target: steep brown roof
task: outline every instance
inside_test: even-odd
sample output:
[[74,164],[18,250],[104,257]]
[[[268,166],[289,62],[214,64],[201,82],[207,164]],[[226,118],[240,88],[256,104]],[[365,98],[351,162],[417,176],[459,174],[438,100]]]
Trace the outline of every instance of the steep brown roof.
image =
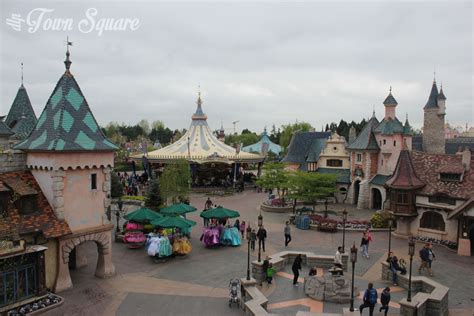
[[19,171],[17,172],[11,172],[0,174],[0,182],[4,188],[8,188],[12,197],[14,193],[20,194],[26,192],[30,193],[37,192],[37,198],[38,211],[29,215],[21,215],[12,202],[10,205],[6,217],[0,218],[0,234],[6,233],[11,234],[26,234],[40,231],[46,238],[52,238],[70,234],[71,231],[67,223],[63,220],[59,220],[55,215],[53,210],[30,171]]
[[[474,195],[474,160],[470,160],[470,170],[464,170],[462,163],[462,157],[459,155],[437,154],[431,154],[424,152],[416,151],[412,151],[411,156],[414,168],[418,176],[426,185],[421,191],[420,193],[426,195],[434,195],[438,193],[442,193],[454,198],[469,200]],[[447,172],[444,170],[454,171],[458,172],[462,170],[463,172],[462,181],[442,181],[439,177],[440,172]]]
[[403,149],[400,153],[395,170],[392,176],[387,180],[385,184],[389,187],[399,189],[416,189],[424,187],[425,185],[416,174],[408,149]]

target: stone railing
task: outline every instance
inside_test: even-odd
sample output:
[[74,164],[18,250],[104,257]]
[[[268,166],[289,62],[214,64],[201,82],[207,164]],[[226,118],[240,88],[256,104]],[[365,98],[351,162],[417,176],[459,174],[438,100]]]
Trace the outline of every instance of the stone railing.
[[[400,302],[400,314],[408,316],[448,316],[448,296],[449,288],[438,283],[429,278],[421,276],[412,277],[412,291],[419,292],[413,296],[411,302],[408,302],[404,297]],[[382,279],[392,281],[392,273],[387,262],[382,262]],[[403,288],[408,289],[408,275],[402,275],[398,274],[398,284]]]
[[[283,270],[284,266],[288,264],[292,264],[297,255],[300,254],[302,255],[302,263],[312,267],[322,268],[326,270],[334,266],[334,256],[328,255],[318,255],[312,252],[283,251],[270,256],[270,261],[277,272]],[[259,263],[256,259],[252,263],[252,274],[255,279],[258,283],[262,283],[265,278],[265,274],[262,267],[263,263],[263,259]],[[342,257],[343,265],[344,270],[347,271],[348,261],[348,255],[343,253]]]
[[263,294],[256,286],[257,283],[254,277],[247,281],[244,277],[241,281],[242,293],[241,292],[242,306],[246,315],[255,315],[262,316],[273,315],[277,314],[271,314],[267,312],[267,308],[268,300]]

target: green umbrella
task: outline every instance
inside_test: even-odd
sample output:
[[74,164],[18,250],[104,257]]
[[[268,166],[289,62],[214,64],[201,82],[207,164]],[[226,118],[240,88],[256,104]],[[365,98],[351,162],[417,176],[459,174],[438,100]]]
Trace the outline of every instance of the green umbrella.
[[162,215],[157,212],[152,210],[148,208],[143,207],[125,215],[124,218],[130,221],[138,222],[141,223],[150,222],[154,220],[158,219],[162,217]]
[[239,212],[221,207],[220,205],[219,207],[208,210],[203,211],[200,215],[201,217],[206,218],[214,218],[218,219],[229,218],[235,218],[240,216]]
[[196,211],[197,209],[194,207],[190,205],[182,203],[177,203],[170,206],[160,209],[160,213],[164,214],[169,215],[175,214],[180,215],[187,213]]
[[184,230],[189,228],[195,225],[197,223],[196,222],[177,216],[164,216],[164,217],[154,220],[150,223],[154,226],[157,226],[165,228],[172,228],[176,227],[181,229]]

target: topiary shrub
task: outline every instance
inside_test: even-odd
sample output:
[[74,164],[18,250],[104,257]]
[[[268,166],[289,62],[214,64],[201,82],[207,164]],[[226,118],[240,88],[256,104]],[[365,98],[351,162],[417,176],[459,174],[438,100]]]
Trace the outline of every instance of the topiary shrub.
[[389,227],[388,222],[389,218],[390,220],[391,214],[388,212],[378,212],[373,214],[370,221],[373,228],[387,228]]

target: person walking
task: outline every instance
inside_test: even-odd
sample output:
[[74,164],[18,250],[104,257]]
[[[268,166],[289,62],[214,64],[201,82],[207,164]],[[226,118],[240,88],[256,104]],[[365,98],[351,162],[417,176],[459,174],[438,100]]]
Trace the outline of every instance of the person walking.
[[294,276],[293,281],[293,285],[297,287],[298,287],[299,270],[303,269],[301,267],[302,260],[301,255],[302,254],[298,254],[295,259],[292,266],[292,271]]
[[252,230],[250,223],[249,224],[246,229],[246,238],[247,240],[251,238],[250,237]]
[[239,227],[241,234],[243,240],[244,237],[244,233],[246,229],[246,222],[244,221],[242,221],[240,225],[240,229]]
[[427,243],[419,252],[421,260],[422,261],[420,266],[418,270],[421,274],[421,270],[425,268],[428,270],[430,276],[433,276],[432,267],[432,262],[436,257],[432,249],[432,245],[431,243]]
[[237,219],[236,220],[234,223],[234,227],[237,228],[237,231],[240,231],[240,221],[241,220]]
[[286,248],[291,241],[291,227],[289,225],[289,221],[287,221],[285,226],[284,228],[285,242],[285,246]]
[[381,311],[384,310],[384,315],[387,316],[389,308],[389,304],[391,299],[390,292],[390,287],[386,287],[382,292],[381,294],[380,301],[382,305],[382,307],[380,307],[379,312],[383,312]]
[[369,245],[369,236],[367,232],[364,232],[361,241],[362,253],[365,258],[369,259],[368,249]]
[[[342,253],[342,248],[343,247],[339,246],[334,257],[334,266],[339,267],[337,268],[343,269],[342,256],[341,251]],[[342,271],[338,274],[342,276],[343,275],[343,271]]]
[[257,234],[257,235],[259,243],[259,247],[262,247],[263,252],[265,252],[265,240],[267,237],[267,232],[264,227],[263,225],[258,229]]
[[205,210],[211,209],[213,205],[213,203],[210,198],[209,196],[207,200],[205,203]]
[[365,290],[363,298],[363,304],[361,304],[359,308],[360,314],[361,316],[364,308],[369,307],[369,316],[373,316],[373,314],[374,308],[377,302],[378,295],[377,290],[373,288],[373,284],[372,283],[368,283],[368,288]]
[[255,251],[255,246],[257,237],[257,233],[256,233],[255,229],[252,229],[250,234],[251,250],[254,251]]

